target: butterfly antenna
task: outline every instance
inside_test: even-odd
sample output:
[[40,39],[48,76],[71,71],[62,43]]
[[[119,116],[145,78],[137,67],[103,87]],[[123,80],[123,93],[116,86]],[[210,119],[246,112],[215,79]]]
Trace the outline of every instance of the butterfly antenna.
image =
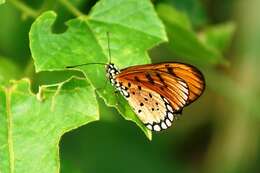
[[105,63],[85,63],[83,64],[74,65],[70,66],[66,66],[66,68],[73,68],[87,65],[108,65]]
[[111,56],[110,43],[110,33],[109,32],[105,32],[107,33],[107,39],[108,47],[109,59],[109,63],[111,63]]

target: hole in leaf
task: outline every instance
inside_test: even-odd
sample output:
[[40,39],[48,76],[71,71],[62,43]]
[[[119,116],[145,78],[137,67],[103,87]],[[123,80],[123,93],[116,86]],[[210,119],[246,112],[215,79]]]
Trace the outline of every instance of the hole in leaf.
[[84,78],[84,76],[82,72],[78,71],[74,71],[72,70],[68,71],[64,70],[66,71],[51,71],[53,72],[47,71],[43,71],[38,73],[33,76],[32,82],[31,89],[33,93],[37,93],[39,89],[39,86],[43,85],[47,85],[59,83],[64,81],[72,77],[73,76]]

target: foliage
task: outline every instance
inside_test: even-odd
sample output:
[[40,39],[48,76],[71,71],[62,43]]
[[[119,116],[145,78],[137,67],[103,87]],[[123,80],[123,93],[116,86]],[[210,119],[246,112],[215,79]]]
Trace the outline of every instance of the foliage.
[[3,85],[8,83],[8,81],[14,78],[18,78],[21,73],[21,69],[18,68],[14,65],[15,64],[9,61],[5,58],[4,57],[0,57],[0,62],[1,66],[0,73],[0,84],[4,84]]
[[[212,27],[203,32],[197,35],[192,28],[192,25],[189,20],[186,14],[178,11],[172,7],[168,5],[163,4],[159,4],[157,7],[158,14],[163,20],[166,26],[169,38],[169,42],[168,47],[176,56],[186,59],[195,64],[206,66],[204,65],[212,65],[222,63],[226,63],[226,62],[222,55],[223,49],[229,45],[232,34],[234,31],[234,25],[231,23],[225,25],[221,27],[220,26]],[[202,36],[204,37],[202,40]],[[219,46],[220,48],[216,47]]]
[[40,91],[36,96],[29,91],[29,81],[25,79],[20,81],[15,81],[9,88],[2,88],[0,93],[1,97],[1,105],[0,119],[1,125],[0,132],[0,139],[1,147],[0,154],[1,158],[0,170],[4,172],[56,172],[59,168],[58,144],[61,137],[65,132],[69,131],[89,122],[99,119],[98,106],[95,97],[94,89],[84,80],[73,78],[57,85],[41,86]]
[[[258,171],[257,166],[259,148],[258,135],[259,112],[258,107],[259,84],[257,67],[259,63],[254,56],[259,53],[258,44],[259,39],[257,18],[246,16],[257,10],[256,0],[251,0],[239,8],[239,21],[230,21],[230,13],[234,7],[231,2],[219,1],[173,0],[159,0],[155,1],[145,0],[84,0],[50,0],[27,2],[15,0],[0,0],[0,73],[0,173],[25,172],[89,172],[193,172],[197,170],[201,172],[251,172]],[[206,93],[195,103],[184,110],[183,115],[176,125],[164,133],[154,134],[153,141],[146,140],[142,132],[151,140],[152,134],[145,128],[120,95],[114,94],[114,88],[107,82],[104,65],[89,65],[67,70],[66,66],[87,63],[110,63],[106,31],[110,34],[111,61],[121,68],[139,64],[166,61],[178,61],[190,63],[198,67],[206,77]],[[134,127],[134,123],[138,125],[142,131]],[[215,18],[218,13],[220,19]],[[121,114],[123,119],[119,116],[117,112]]]

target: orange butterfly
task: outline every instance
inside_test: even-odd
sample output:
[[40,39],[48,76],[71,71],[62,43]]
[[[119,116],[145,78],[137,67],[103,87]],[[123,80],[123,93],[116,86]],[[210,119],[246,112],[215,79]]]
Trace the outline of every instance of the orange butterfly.
[[[172,63],[165,63],[141,65],[133,66],[120,70],[112,63],[106,64],[106,72],[111,84],[127,99],[130,105],[139,118],[145,125],[149,129],[155,131],[160,131],[171,126],[173,121],[178,117],[184,107],[196,100],[203,92],[205,88],[205,81],[201,72],[193,66],[187,64],[170,62]],[[103,63],[87,63],[73,66],[69,66],[66,68],[72,68],[84,65],[95,64],[99,64],[103,65]],[[107,33],[108,41],[109,58],[111,59],[111,55],[109,45],[109,33]]]
[[148,129],[155,131],[160,131],[171,126],[173,121],[178,117],[184,107],[196,100],[203,92],[205,87],[205,81],[201,72],[193,66],[181,63],[165,63],[141,65],[134,66],[121,70],[117,69],[114,64],[111,63],[106,66],[107,75],[111,83],[128,101],[130,105],[141,121],[145,124]]

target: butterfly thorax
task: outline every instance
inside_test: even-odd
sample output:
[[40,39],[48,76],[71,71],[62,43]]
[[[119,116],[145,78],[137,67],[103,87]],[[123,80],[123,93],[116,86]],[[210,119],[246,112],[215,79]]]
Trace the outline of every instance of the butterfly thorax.
[[114,85],[116,84],[116,75],[118,75],[120,71],[114,64],[110,63],[106,66],[106,68],[107,76],[111,84]]

